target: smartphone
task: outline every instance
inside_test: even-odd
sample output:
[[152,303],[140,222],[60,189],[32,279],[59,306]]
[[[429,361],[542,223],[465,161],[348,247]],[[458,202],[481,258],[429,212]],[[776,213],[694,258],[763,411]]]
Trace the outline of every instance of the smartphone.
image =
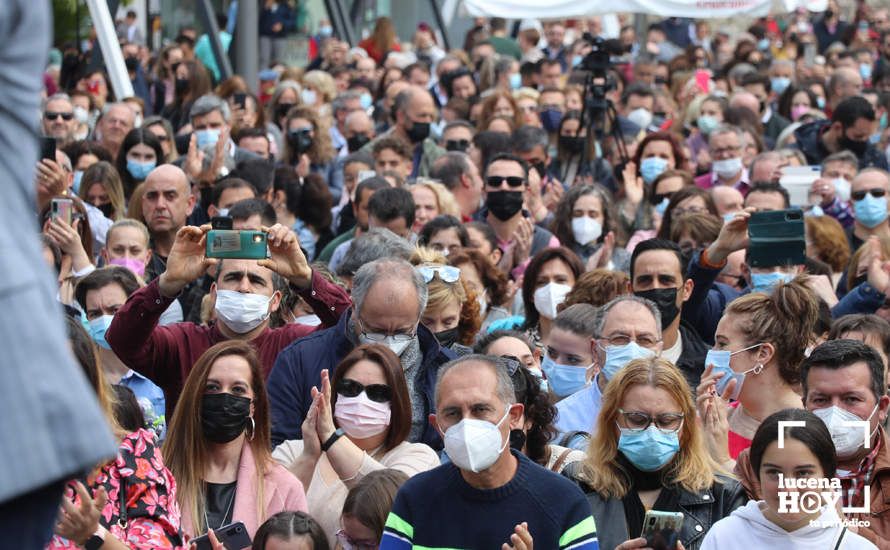
[[789,194],[789,201],[792,206],[803,206],[810,203],[810,190],[814,182],[821,177],[821,167],[816,165],[810,165],[808,166],[786,166],[781,169],[779,184],[787,190]]
[[206,235],[206,257],[211,258],[238,259],[263,259],[268,257],[267,236],[265,232],[253,230],[234,230],[212,229]]
[[[240,550],[250,547],[252,543],[251,539],[242,522],[235,522],[214,530],[215,535],[218,541],[228,550]],[[198,550],[213,550],[208,535],[204,535],[191,539],[190,544],[195,544]]]
[[246,93],[234,93],[233,98],[234,98],[234,102],[239,108],[244,109],[246,101]]
[[50,215],[52,219],[58,218],[61,219],[69,225],[72,223],[73,201],[72,199],[64,198],[53,198],[51,201],[51,206]]
[[211,225],[212,229],[217,230],[233,230],[233,219],[229,216],[216,216],[211,218]]
[[802,265],[805,261],[805,227],[803,211],[798,208],[785,210],[757,212],[753,213],[748,222],[749,246],[747,254],[747,264],[752,267],[773,267],[789,265]]
[[376,171],[372,170],[359,170],[357,178],[357,182],[360,183],[366,179],[377,176]]
[[669,512],[653,510],[648,510],[645,515],[641,537],[646,537],[646,546],[655,550],[675,550],[679,539],[679,533],[683,523],[683,514],[680,512]]
[[56,160],[56,139],[51,137],[47,137],[43,136],[45,137],[41,137],[41,159],[46,159],[54,161]]
[[709,71],[701,69],[695,70],[695,80],[696,84],[702,93],[708,93],[710,86],[710,75]]

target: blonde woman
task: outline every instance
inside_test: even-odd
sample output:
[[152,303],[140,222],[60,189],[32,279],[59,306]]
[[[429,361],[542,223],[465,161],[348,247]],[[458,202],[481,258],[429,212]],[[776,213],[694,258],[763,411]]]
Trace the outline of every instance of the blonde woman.
[[262,368],[256,353],[249,343],[231,339],[211,347],[199,358],[185,381],[181,396],[169,425],[163,452],[180,488],[178,501],[183,511],[182,527],[186,537],[191,538],[233,522],[243,522],[251,538],[264,520],[281,511],[307,511],[306,497],[301,482],[272,459],[269,408]]
[[303,86],[303,90],[301,94],[302,103],[307,106],[314,108],[321,116],[330,116],[330,105],[337,93],[336,84],[332,76],[327,72],[319,70],[313,70],[304,74],[302,80]]
[[470,351],[481,326],[481,311],[477,296],[462,276],[460,268],[447,264],[444,257],[438,252],[425,248],[418,248],[412,258],[412,262],[427,284],[428,298],[426,306],[421,316],[421,323],[434,333],[440,344],[458,353]]
[[183,547],[180,532],[180,512],[176,497],[177,482],[165,466],[153,434],[143,429],[128,433],[119,425],[114,416],[114,399],[99,362],[93,342],[78,320],[66,316],[70,348],[96,393],[96,397],[119,444],[118,457],[98,467],[82,481],[73,480],[69,483],[54,531],[54,535],[47,549],[101,548],[106,550],[177,549]]
[[452,193],[443,185],[435,181],[421,178],[416,181],[409,189],[415,202],[415,220],[411,230],[418,234],[427,222],[440,215],[449,215],[461,219],[460,209]]
[[609,381],[604,391],[596,432],[587,450],[587,458],[576,471],[576,479],[585,491],[597,526],[597,534],[601,548],[624,550],[646,547],[646,540],[636,535],[642,532],[645,511],[682,512],[684,517],[677,547],[687,550],[698,549],[706,533],[715,522],[727,516],[746,501],[744,491],[737,481],[718,473],[718,467],[709,456],[685,378],[673,364],[660,357],[632,360]]

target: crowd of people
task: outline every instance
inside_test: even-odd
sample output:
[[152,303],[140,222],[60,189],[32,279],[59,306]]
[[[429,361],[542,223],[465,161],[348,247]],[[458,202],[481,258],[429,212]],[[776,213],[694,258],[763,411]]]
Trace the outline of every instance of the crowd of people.
[[[859,2],[760,18],[733,32],[702,19],[653,19],[642,35],[630,15],[551,21],[476,18],[461,48],[446,51],[425,22],[402,42],[390,18],[380,17],[362,42],[351,46],[322,24],[305,68],[278,62],[296,14],[288,3],[268,0],[261,17],[263,66],[257,83],[221,77],[204,34],[189,26],[158,50],[147,49],[129,16],[118,32],[134,97],[114,97],[107,73],[76,45],[60,45],[44,70],[41,113],[17,113],[56,144],[33,168],[31,210],[70,345],[118,450],[98,443],[88,471],[54,470],[62,500],[36,548],[190,548],[204,534],[216,550],[228,525],[240,525],[256,549],[556,548],[626,550],[653,546],[654,513],[681,518],[669,536],[671,550],[758,548],[890,549],[890,449],[887,435],[890,340],[890,9]],[[755,214],[795,208],[803,214],[805,259],[752,263],[748,223]],[[221,226],[265,236],[265,258],[209,256],[211,233]],[[835,481],[836,497],[788,512],[781,480]],[[586,85],[592,47],[611,57],[598,93]],[[785,175],[809,165],[817,175],[803,192],[787,187]],[[604,122],[591,108],[601,98],[615,109]],[[22,163],[9,141],[3,164]]]

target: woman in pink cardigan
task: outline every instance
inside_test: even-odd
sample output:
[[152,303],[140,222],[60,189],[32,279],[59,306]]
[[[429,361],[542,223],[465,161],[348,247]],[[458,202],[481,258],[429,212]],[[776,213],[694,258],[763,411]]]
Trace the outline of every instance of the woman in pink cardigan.
[[182,510],[182,529],[188,539],[233,522],[243,522],[251,537],[267,518],[281,511],[307,511],[307,502],[301,482],[271,458],[269,406],[261,366],[254,350],[247,342],[227,341],[211,347],[198,360],[186,380],[171,422],[163,448],[164,458],[177,481],[179,503]]

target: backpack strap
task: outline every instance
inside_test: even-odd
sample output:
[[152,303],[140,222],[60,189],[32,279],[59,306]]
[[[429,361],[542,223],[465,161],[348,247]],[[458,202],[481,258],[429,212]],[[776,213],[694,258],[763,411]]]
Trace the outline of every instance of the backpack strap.
[[566,447],[559,456],[556,461],[550,469],[556,473],[560,473],[561,469],[572,449]]
[[834,550],[838,550],[841,546],[842,541],[847,531],[847,527],[841,527],[841,532],[835,545]]

